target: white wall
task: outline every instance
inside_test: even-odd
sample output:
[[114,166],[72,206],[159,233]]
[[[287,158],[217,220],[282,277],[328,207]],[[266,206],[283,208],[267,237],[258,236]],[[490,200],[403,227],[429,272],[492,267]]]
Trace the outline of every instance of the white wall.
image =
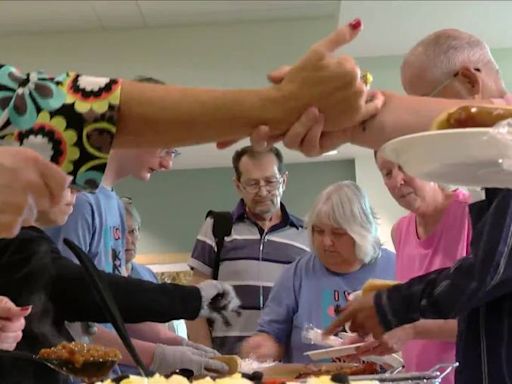
[[115,30],[96,32],[55,33],[19,36],[0,36],[1,63],[14,65],[25,71],[39,69],[55,74],[65,70],[72,70],[93,75],[117,76],[130,78],[136,75],[150,75],[171,83],[193,86],[244,87],[260,86],[266,84],[265,74],[279,65],[296,61],[310,45],[336,27],[336,15],[329,17],[291,20],[186,26],[152,29]]
[[379,235],[385,246],[389,249],[394,250],[390,234],[392,225],[397,221],[397,219],[407,213],[404,209],[400,207],[390,195],[383,182],[381,175],[376,166],[374,160],[373,152],[368,149],[367,153],[360,155],[355,158],[356,180],[360,187],[367,192],[371,204],[375,210],[379,218]]

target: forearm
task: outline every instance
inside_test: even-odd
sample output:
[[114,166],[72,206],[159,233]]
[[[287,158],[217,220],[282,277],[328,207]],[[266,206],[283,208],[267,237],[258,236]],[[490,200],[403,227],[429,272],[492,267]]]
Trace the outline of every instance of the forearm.
[[[122,356],[120,363],[134,366],[136,365],[120,339],[116,333],[98,325],[97,329],[97,333],[92,337],[94,344],[104,345],[119,350]],[[153,360],[155,344],[148,342],[139,340],[132,338],[131,340],[143,362],[146,366],[150,366]]]
[[[103,280],[110,289],[123,318],[128,323],[136,323],[148,321],[164,323],[176,319],[195,319],[198,315],[201,308],[201,295],[198,288],[173,284],[157,284],[137,279],[131,279],[103,272],[99,272]],[[108,322],[103,310],[95,295],[83,295],[89,288],[89,282],[81,267],[62,257],[57,257],[54,264],[55,274],[52,283],[50,298],[54,306],[67,321],[79,321]]]
[[175,334],[169,330],[166,324],[147,322],[143,323],[133,324],[127,324],[126,327],[131,337],[148,342],[169,345],[182,345],[184,340],[183,338]]
[[187,321],[187,327],[188,339],[193,342],[198,343],[210,347],[212,347],[211,333],[206,320],[201,318],[191,321]]
[[414,339],[430,340],[451,341],[455,341],[457,334],[457,320],[420,320],[416,322],[409,325],[413,328]]
[[[123,84],[119,114],[119,129],[114,143],[121,146],[140,145],[155,146],[171,146],[176,147],[230,139],[237,139],[245,137],[260,124],[270,124],[276,131],[285,127],[278,122],[277,113],[282,114],[276,106],[282,104],[273,88],[246,90],[220,90],[166,86],[157,87],[143,83],[124,80]],[[141,135],[141,129],[150,130],[151,134]],[[290,121],[298,116],[290,116]]]
[[492,104],[490,100],[464,100],[431,98],[401,95],[384,91],[385,103],[381,110],[376,116],[365,123],[364,129],[360,128],[355,129],[352,136],[351,141],[354,144],[374,149],[378,149],[386,142],[398,137],[429,130],[435,118],[445,111],[464,105],[481,105]]

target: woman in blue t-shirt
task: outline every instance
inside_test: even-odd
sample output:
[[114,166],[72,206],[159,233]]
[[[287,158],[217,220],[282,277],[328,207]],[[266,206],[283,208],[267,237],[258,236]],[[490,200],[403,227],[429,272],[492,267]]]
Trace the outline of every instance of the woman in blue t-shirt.
[[274,286],[258,324],[257,333],[245,341],[241,349],[241,356],[250,356],[262,360],[282,360],[286,362],[307,362],[311,360],[303,353],[320,347],[302,342],[302,331],[305,325],[311,324],[322,329],[328,326],[345,305],[349,294],[360,289],[369,278],[395,279],[395,256],[393,252],[383,248],[377,233],[376,218],[365,193],[353,181],[342,181],[327,187],[317,198],[307,218],[307,225],[313,248],[314,254],[305,256],[288,266]]

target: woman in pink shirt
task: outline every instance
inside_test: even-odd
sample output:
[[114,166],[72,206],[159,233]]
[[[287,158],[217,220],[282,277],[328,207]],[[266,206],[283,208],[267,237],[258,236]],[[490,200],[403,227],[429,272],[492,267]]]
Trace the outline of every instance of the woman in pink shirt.
[[[377,152],[376,159],[377,165],[383,177],[384,182],[390,193],[397,203],[410,212],[395,223],[392,229],[392,238],[396,251],[396,275],[398,280],[405,281],[436,269],[450,266],[468,253],[471,236],[471,225],[468,207],[470,196],[467,192],[458,189],[451,191],[435,183],[421,180],[411,176],[404,172],[399,165],[384,158]],[[378,348],[402,351],[406,370],[411,371],[425,371],[440,363],[450,363],[455,361],[455,341],[457,330],[457,320],[422,320],[390,331],[380,343]],[[453,383],[453,376],[444,382]]]

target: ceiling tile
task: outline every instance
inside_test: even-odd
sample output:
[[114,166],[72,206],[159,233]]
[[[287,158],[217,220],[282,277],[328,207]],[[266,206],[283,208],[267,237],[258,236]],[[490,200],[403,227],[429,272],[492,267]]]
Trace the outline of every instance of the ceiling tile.
[[347,53],[358,57],[403,54],[409,50],[415,43],[428,34],[441,28],[457,28],[474,34],[486,41],[492,48],[499,48],[512,47],[512,29],[508,27],[512,10],[512,2],[508,1],[350,1],[342,0],[340,8],[340,23],[344,23],[356,17],[362,17],[364,24],[364,29],[358,38],[343,50]]
[[106,29],[131,28],[138,28],[145,27],[144,17],[141,12],[137,1],[92,1],[90,2],[102,25]]
[[0,31],[3,35],[52,31],[65,31],[88,30],[100,29],[101,25],[89,2],[79,1],[0,1]]
[[148,0],[138,2],[148,26],[159,26],[177,24],[218,22],[225,21],[235,21],[305,17],[313,17],[331,15],[336,16],[339,1],[221,1],[171,1],[167,2]]

